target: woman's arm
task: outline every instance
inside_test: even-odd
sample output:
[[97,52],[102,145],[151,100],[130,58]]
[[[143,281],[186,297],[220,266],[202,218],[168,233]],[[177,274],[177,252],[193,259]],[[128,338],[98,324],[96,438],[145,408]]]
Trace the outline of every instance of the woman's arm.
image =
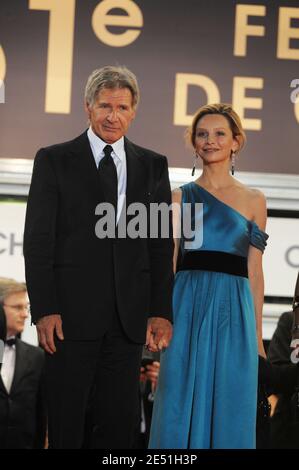
[[173,217],[173,229],[174,247],[173,264],[173,268],[174,274],[176,271],[176,267],[179,250],[180,239],[181,223],[181,210],[182,192],[179,188],[172,191],[172,203],[173,213],[172,211]]
[[[263,344],[262,325],[262,315],[264,299],[264,281],[262,265],[262,252],[258,249],[250,245],[248,257],[248,275],[254,302],[258,347],[259,354],[264,357],[266,357],[266,355]],[[253,207],[254,215],[253,213],[254,220],[260,229],[264,231],[266,226],[267,212],[265,196],[259,191],[255,191],[252,208]]]

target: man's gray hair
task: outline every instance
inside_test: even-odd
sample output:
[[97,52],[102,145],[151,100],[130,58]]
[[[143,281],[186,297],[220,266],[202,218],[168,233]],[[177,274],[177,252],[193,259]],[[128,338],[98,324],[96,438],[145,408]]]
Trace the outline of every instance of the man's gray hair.
[[6,298],[10,295],[22,292],[27,292],[27,288],[25,283],[16,281],[13,279],[6,278],[2,277],[0,277],[0,303],[3,304]]
[[85,102],[92,107],[100,90],[104,89],[127,88],[131,91],[132,97],[132,105],[135,110],[139,102],[140,94],[136,76],[128,69],[123,66],[106,66],[102,68],[94,70],[88,78],[85,90]]

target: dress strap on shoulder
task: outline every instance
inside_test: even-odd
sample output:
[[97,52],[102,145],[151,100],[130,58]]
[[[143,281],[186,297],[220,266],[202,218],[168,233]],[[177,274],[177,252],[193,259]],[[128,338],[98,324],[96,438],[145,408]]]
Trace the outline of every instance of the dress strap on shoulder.
[[182,201],[183,203],[187,203],[204,202],[200,200],[199,199],[199,193],[194,191],[194,184],[191,182],[190,182],[180,186],[180,188],[182,191]]
[[267,244],[267,240],[270,236],[268,234],[261,230],[255,222],[251,223],[250,244],[263,252],[264,252],[265,248]]

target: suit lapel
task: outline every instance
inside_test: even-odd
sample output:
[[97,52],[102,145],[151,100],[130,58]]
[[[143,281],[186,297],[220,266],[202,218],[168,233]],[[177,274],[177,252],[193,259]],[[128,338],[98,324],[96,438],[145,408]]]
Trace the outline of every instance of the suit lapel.
[[75,169],[80,172],[83,180],[85,180],[88,186],[88,190],[93,192],[97,200],[103,200],[103,192],[101,188],[99,177],[91,147],[90,146],[87,134],[87,130],[85,132],[75,139],[74,142],[72,152],[73,160],[72,165],[73,163]]
[[19,339],[17,337],[16,342],[16,353],[15,370],[11,388],[10,393],[11,394],[13,393],[17,386],[21,378],[25,375],[28,364],[28,355],[27,353],[28,351],[25,344]]
[[125,139],[125,147],[127,166],[127,180],[126,201],[127,207],[134,202],[146,202],[147,200],[148,183],[145,169],[145,164],[141,150],[126,138]]
[[4,385],[1,374],[0,376],[0,391],[6,394],[7,394],[7,391]]

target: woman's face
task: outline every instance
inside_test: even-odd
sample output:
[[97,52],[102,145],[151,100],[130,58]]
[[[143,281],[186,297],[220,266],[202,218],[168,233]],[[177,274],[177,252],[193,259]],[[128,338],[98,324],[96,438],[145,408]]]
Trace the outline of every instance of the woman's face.
[[223,115],[217,114],[209,114],[202,117],[197,123],[195,135],[195,149],[198,155],[207,163],[215,163],[227,160],[230,160],[231,152],[238,150],[239,146],[238,141],[233,136],[228,120]]

